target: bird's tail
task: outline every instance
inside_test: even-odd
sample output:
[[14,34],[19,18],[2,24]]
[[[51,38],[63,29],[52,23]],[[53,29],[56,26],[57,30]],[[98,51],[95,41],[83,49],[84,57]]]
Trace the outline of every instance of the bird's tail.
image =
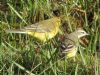
[[23,30],[13,30],[7,29],[9,30],[5,30],[5,32],[10,33],[16,33],[27,34],[27,32]]

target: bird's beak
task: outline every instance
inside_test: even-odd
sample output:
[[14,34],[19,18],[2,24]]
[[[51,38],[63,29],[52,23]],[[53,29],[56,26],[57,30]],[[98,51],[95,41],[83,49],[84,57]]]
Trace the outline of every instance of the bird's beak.
[[86,35],[91,35],[87,33],[86,33]]

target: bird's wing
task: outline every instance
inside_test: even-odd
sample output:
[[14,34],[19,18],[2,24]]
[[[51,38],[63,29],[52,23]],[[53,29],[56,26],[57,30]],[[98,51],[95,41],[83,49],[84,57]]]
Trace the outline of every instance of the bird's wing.
[[62,53],[66,53],[72,50],[74,50],[72,49],[76,47],[76,46],[72,44],[68,44],[70,45],[67,45],[66,49],[62,51]]
[[76,35],[70,34],[66,34],[66,37],[64,42],[65,46],[65,50],[64,48],[63,53],[65,53],[69,51],[75,47],[76,46],[77,48],[77,39]]
[[25,30],[31,31],[35,32],[33,31],[38,32],[50,32],[54,29],[56,25],[55,26],[56,23],[52,20],[54,19],[48,19],[50,20],[45,20],[31,25],[24,27]]

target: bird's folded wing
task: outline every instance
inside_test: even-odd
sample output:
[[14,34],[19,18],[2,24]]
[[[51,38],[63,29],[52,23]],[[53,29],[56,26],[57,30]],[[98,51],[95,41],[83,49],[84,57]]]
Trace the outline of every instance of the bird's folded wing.
[[54,23],[47,23],[41,22],[43,23],[37,23],[24,27],[24,29],[28,31],[39,32],[44,32],[42,33],[46,32],[50,32],[56,27],[52,24]]
[[64,49],[62,53],[66,53],[71,51],[76,48],[76,46],[72,44],[71,44],[67,46],[65,50]]

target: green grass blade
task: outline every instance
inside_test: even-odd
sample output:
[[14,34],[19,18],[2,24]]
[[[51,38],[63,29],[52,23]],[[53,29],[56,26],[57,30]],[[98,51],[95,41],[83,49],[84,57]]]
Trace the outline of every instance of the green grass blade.
[[8,3],[7,2],[8,5],[16,14],[26,25],[27,23],[23,18],[13,7],[13,6]]

